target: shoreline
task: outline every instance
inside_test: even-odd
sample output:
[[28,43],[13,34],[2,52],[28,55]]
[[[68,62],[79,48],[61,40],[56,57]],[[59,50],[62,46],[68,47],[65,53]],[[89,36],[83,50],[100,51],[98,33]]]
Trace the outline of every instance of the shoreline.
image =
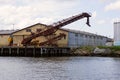
[[95,57],[93,56],[98,57],[120,57],[120,46],[113,46],[109,47],[105,46],[95,47],[88,46],[84,46],[84,47],[75,48],[71,49],[71,55],[74,56],[88,56]]

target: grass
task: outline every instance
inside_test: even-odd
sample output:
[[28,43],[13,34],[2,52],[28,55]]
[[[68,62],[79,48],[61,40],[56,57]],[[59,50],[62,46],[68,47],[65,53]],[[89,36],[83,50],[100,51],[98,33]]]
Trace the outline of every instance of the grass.
[[113,46],[109,47],[105,46],[98,46],[98,48],[103,49],[109,49],[115,52],[116,51],[120,51],[120,46]]
[[83,47],[79,47],[79,48],[88,52],[92,52],[93,51],[95,47],[89,46],[81,46]]

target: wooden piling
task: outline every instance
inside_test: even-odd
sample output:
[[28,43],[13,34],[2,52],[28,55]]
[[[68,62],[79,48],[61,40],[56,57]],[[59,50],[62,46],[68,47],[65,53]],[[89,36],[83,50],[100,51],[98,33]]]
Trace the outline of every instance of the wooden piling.
[[29,57],[45,57],[58,56],[62,56],[69,55],[70,49],[71,48],[65,47],[32,47],[28,46],[24,47],[12,47],[8,46],[6,47],[1,47],[0,50],[0,56],[14,56]]

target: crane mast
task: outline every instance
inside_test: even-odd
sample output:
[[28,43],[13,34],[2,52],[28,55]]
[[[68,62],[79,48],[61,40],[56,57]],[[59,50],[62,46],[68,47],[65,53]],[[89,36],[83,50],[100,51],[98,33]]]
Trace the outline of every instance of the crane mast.
[[66,19],[64,19],[55,23],[54,23],[50,25],[48,25],[48,29],[45,30],[38,33],[36,33],[27,37],[28,38],[23,39],[21,43],[25,46],[30,44],[31,40],[37,37],[42,36],[46,36],[51,35],[56,32],[56,31],[62,27],[74,22],[78,20],[83,18],[87,18],[87,20],[86,24],[89,26],[90,26],[89,21],[89,17],[91,17],[91,15],[85,12],[86,13],[83,13],[70,17]]

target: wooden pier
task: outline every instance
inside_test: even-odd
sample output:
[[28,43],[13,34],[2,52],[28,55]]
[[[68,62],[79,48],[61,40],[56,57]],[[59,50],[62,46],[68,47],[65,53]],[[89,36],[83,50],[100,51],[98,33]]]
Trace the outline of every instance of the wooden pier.
[[27,47],[18,47],[4,46],[6,47],[1,47],[0,50],[0,56],[13,56],[28,57],[45,57],[60,56],[69,56],[70,54],[70,48],[68,47],[29,47],[31,46]]

